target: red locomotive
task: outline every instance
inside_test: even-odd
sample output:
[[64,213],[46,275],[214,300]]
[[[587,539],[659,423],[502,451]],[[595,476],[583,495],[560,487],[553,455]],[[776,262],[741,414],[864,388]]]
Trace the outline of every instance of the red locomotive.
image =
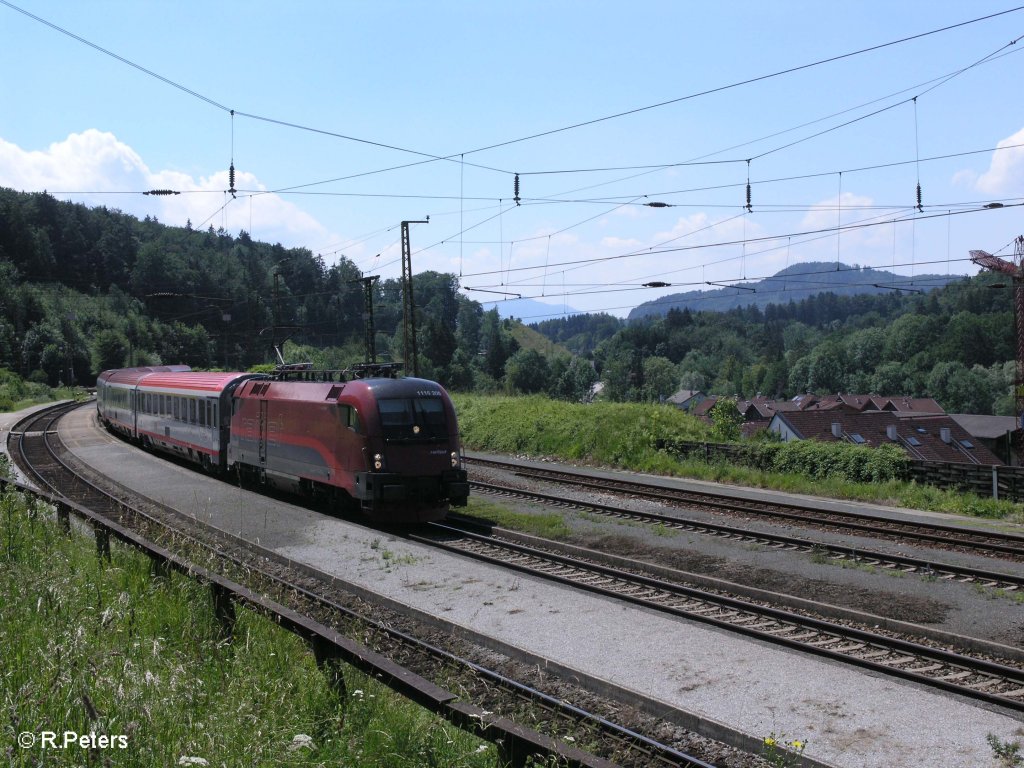
[[97,381],[98,418],[105,427],[149,448],[173,453],[215,472],[236,474],[248,481],[327,500],[332,506],[354,504],[373,517],[390,522],[441,520],[450,506],[465,506],[469,487],[462,463],[456,416],[450,399],[440,384],[420,378],[394,378],[392,366],[372,365],[345,372],[318,372],[303,366],[286,367],[273,374],[193,372],[185,366],[121,369],[102,372]]

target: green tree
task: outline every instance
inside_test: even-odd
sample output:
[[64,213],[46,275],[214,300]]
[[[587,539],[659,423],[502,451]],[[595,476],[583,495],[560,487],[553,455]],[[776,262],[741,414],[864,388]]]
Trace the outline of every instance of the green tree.
[[741,426],[743,422],[743,416],[739,411],[737,401],[733,398],[719,398],[709,413],[712,423],[712,439],[723,442],[737,441],[741,434]]
[[519,348],[518,342],[506,331],[502,324],[496,308],[484,313],[481,334],[484,355],[483,360],[483,369],[490,376],[496,380],[501,380],[504,376],[506,362]]
[[844,341],[845,354],[851,370],[870,372],[874,370],[881,361],[885,342],[885,332],[880,328],[866,328],[852,332]]
[[936,340],[935,331],[935,319],[917,314],[905,314],[896,319],[889,327],[886,332],[886,340],[884,348],[884,360],[906,360],[908,356],[922,350],[929,349]]
[[678,388],[679,372],[677,367],[667,358],[652,355],[643,361],[643,380],[642,397],[647,402],[658,402],[663,398],[667,398],[674,394]]
[[542,392],[548,390],[550,379],[550,368],[547,360],[538,350],[528,349],[520,349],[505,362],[505,380],[507,389],[513,392],[519,392],[527,394]]
[[944,408],[947,412],[958,413],[991,414],[993,399],[990,380],[982,369],[972,370],[968,369],[961,363],[954,361],[948,361],[936,364],[927,378],[928,391]]
[[93,371],[97,374],[105,370],[124,367],[128,354],[129,347],[127,338],[121,332],[111,329],[106,329],[99,332],[94,338],[92,348]]
[[598,380],[598,376],[591,363],[582,357],[574,357],[566,363],[560,360],[558,367],[560,372],[555,376],[555,365],[552,364],[552,380],[549,392],[551,397],[572,402],[583,402],[590,398],[593,386]]
[[871,391],[877,394],[885,396],[908,395],[910,391],[907,386],[907,373],[902,363],[893,361],[881,364],[875,370],[871,378]]
[[846,369],[842,351],[834,342],[826,341],[816,347],[810,356],[810,363],[807,375],[808,379],[807,386],[811,391],[821,393],[829,392],[833,393],[841,391],[845,377]]

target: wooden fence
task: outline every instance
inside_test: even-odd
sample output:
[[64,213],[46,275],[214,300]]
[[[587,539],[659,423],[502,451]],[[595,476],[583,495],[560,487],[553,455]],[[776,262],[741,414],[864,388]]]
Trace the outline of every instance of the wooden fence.
[[927,484],[942,488],[973,492],[979,496],[987,496],[1019,502],[1024,500],[1024,467],[983,465],[937,462],[911,461],[909,474],[909,478],[923,484]]

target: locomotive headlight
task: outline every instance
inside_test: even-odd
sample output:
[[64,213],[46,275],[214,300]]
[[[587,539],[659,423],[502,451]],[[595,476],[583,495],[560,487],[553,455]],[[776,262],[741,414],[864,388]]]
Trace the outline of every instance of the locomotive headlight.
[[374,460],[374,469],[380,471],[383,467],[383,457],[381,453],[376,453],[373,458]]
[[452,468],[458,468],[459,464],[459,456],[458,452],[454,451],[451,454],[451,464]]

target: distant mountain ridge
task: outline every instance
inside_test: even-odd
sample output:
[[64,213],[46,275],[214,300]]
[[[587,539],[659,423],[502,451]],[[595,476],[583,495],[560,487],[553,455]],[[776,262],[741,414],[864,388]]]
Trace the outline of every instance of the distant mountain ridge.
[[550,318],[568,316],[581,313],[579,310],[561,303],[551,304],[529,299],[520,298],[485,303],[485,309],[495,308],[501,318],[517,318],[528,324],[539,322]]
[[756,282],[737,282],[734,287],[692,291],[670,295],[638,305],[627,316],[630,321],[650,317],[665,316],[671,309],[724,312],[740,307],[755,305],[762,309],[771,304],[785,304],[792,300],[797,302],[811,295],[830,292],[842,296],[865,294],[877,295],[897,290],[908,292],[931,291],[963,278],[963,275],[922,274],[913,276],[898,275],[888,271],[833,262],[809,262],[790,266],[772,276]]

